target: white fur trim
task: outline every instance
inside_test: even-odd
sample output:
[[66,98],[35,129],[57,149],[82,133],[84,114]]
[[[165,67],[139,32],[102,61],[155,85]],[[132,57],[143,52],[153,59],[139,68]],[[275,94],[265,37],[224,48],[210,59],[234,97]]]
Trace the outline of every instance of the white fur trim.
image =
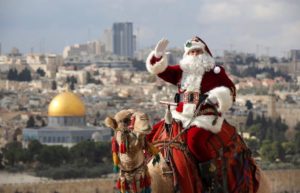
[[180,120],[182,123],[184,128],[188,127],[186,126],[195,126],[200,127],[206,130],[210,131],[214,133],[218,133],[221,129],[224,119],[224,117],[218,117],[216,124],[214,125],[211,123],[214,121],[215,117],[214,115],[204,115],[198,116],[192,121],[190,125],[189,125],[190,121],[192,118],[192,116],[186,116],[181,113],[174,110],[172,113],[173,118],[176,119]]
[[219,107],[218,106],[218,111],[222,113],[226,112],[233,104],[233,99],[232,94],[229,88],[222,86],[218,87],[217,87],[208,92],[208,98],[212,97],[212,98],[216,97],[217,98]]
[[166,55],[164,55],[162,59],[154,64],[152,65],[150,62],[150,61],[154,55],[154,51],[152,51],[147,58],[146,63],[146,67],[148,71],[152,74],[158,74],[164,71],[167,67],[168,66],[167,59]]
[[221,70],[222,69],[218,66],[215,66],[213,70],[215,74],[219,74]]

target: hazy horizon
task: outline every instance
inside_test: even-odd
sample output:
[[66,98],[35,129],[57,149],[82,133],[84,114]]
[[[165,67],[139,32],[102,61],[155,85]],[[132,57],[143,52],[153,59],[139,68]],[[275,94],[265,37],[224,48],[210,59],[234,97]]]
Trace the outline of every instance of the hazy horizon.
[[66,0],[55,1],[41,0],[29,0],[25,1],[11,0],[0,0],[0,42],[2,46],[2,53],[9,53],[12,47],[18,47],[22,53],[29,53],[32,48],[37,52],[62,53],[64,47],[69,45],[85,43],[89,41],[99,39],[104,30],[112,27],[113,22],[132,22],[137,39],[137,48],[152,47],[160,38],[165,37],[171,41],[169,47],[182,47],[185,41],[195,35],[203,38],[215,55],[221,55],[224,49],[260,54],[266,54],[280,56],[285,56],[290,49],[300,49],[300,1],[294,0],[255,0],[251,1],[241,0],[229,0],[225,2],[221,0],[192,0],[187,2],[178,0],[155,0],[151,1],[139,0],[117,0],[113,1],[105,0],[90,0],[84,1],[74,0],[70,1]]

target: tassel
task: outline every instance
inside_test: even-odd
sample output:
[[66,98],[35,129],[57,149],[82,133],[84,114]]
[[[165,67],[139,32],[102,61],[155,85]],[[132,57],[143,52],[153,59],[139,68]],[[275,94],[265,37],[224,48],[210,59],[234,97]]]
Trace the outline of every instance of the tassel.
[[111,141],[112,145],[112,152],[118,152],[118,145],[116,140],[114,136],[112,139],[112,143]]
[[115,165],[113,167],[113,171],[114,173],[118,173],[119,171],[119,166]]
[[134,193],[138,193],[137,192],[136,180],[134,176],[131,184],[131,189],[132,189]]
[[119,178],[116,184],[116,187],[119,191],[121,188],[121,182]]
[[117,153],[114,152],[113,155],[113,161],[114,165],[119,165],[119,159]]
[[125,193],[126,189],[126,185],[125,182],[126,184],[125,180],[123,181],[122,179],[121,186],[121,190],[120,188],[121,193]]
[[126,147],[123,141],[122,140],[120,147],[120,153],[126,153]]
[[144,189],[144,180],[142,174],[140,177],[140,188],[143,189]]
[[130,188],[128,183],[125,178],[125,190],[130,190]]
[[147,171],[147,173],[144,178],[144,186],[147,188],[151,186],[151,178],[149,173]]
[[146,187],[148,188],[145,188],[145,193],[151,193],[151,191],[152,191],[150,187]]
[[119,171],[119,165],[118,167],[119,163],[119,159],[117,153],[113,152],[113,172],[116,173]]

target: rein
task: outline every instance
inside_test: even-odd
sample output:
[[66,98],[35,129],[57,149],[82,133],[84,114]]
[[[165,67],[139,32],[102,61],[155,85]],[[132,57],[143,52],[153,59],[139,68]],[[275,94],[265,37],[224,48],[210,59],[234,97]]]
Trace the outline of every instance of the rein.
[[215,117],[215,118],[212,123],[214,125],[215,125],[218,118],[218,112],[214,104],[208,99],[207,100],[208,95],[203,95],[204,97],[198,106],[193,115],[193,116],[190,120],[187,126],[176,135],[175,137],[170,140],[169,141],[166,145],[169,146],[173,143],[184,133],[188,130],[190,129],[190,127],[191,123],[192,123],[199,113],[201,108],[205,103],[206,100],[206,103],[211,105],[213,109]]
[[121,168],[120,169],[121,173],[124,173],[122,172],[127,173],[131,173],[131,174],[138,170],[144,166],[145,166],[145,162],[143,161],[139,166],[131,170],[125,170]]

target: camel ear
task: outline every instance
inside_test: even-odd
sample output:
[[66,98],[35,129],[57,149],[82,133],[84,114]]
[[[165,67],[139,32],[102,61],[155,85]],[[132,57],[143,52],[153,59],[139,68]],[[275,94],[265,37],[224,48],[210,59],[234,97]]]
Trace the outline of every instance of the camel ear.
[[105,125],[110,128],[115,129],[117,128],[117,123],[115,119],[109,116],[107,117],[106,117],[105,121]]

